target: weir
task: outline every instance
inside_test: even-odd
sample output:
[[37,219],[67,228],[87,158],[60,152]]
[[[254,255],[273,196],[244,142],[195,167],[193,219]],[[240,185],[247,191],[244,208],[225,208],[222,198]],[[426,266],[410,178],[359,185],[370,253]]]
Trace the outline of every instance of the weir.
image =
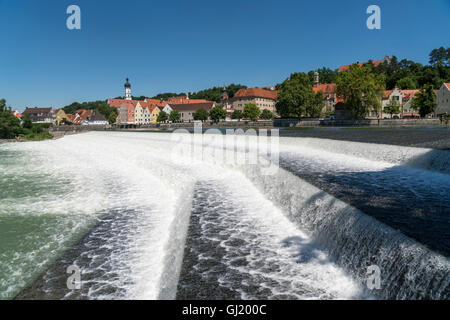
[[[210,139],[204,149],[208,154],[208,161],[192,161],[189,155],[185,159],[172,157],[178,142],[169,134],[101,132],[91,132],[81,135],[66,136],[62,139],[37,143],[2,146],[13,157],[16,151],[24,165],[30,161],[27,157],[38,160],[34,166],[20,168],[11,161],[0,166],[0,172],[5,172],[6,182],[31,179],[36,176],[49,174],[68,179],[61,193],[48,193],[46,202],[37,203],[33,197],[15,207],[17,190],[9,190],[0,203],[0,218],[7,217],[13,226],[23,225],[23,214],[31,214],[35,220],[42,220],[47,232],[56,234],[48,240],[50,248],[42,247],[46,259],[31,259],[33,254],[18,252],[15,260],[2,260],[0,266],[8,278],[18,266],[25,272],[29,269],[28,279],[35,278],[33,264],[43,265],[60,257],[61,252],[53,250],[72,232],[77,233],[106,211],[105,220],[92,229],[83,245],[71,255],[69,260],[80,262],[80,267],[89,274],[87,293],[66,298],[156,299],[195,298],[192,293],[214,292],[216,298],[345,299],[375,297],[383,299],[449,299],[450,264],[447,257],[389,225],[335,196],[301,177],[301,171],[318,174],[340,172],[346,175],[369,173],[373,179],[365,182],[369,192],[394,179],[410,188],[410,204],[438,197],[437,186],[446,187],[449,182],[447,175],[440,169],[448,159],[442,151],[430,156],[428,149],[397,147],[397,151],[377,145],[323,140],[289,139],[279,138],[280,167],[275,174],[262,174],[262,165],[230,165],[216,160],[223,152],[210,152],[223,147],[218,139]],[[378,266],[381,271],[381,289],[367,290],[367,271],[369,266]],[[24,287],[24,283],[4,282],[0,277],[0,285],[6,292],[16,292]],[[46,219],[57,214],[66,224],[63,229],[45,223]],[[436,211],[430,220],[437,219],[448,231],[448,217]],[[237,154],[248,152],[240,137],[236,149]],[[11,256],[20,247],[1,249]],[[429,168],[440,173],[419,169],[404,169],[408,167]],[[399,214],[393,210],[392,217],[403,223]],[[27,235],[39,238],[40,229]],[[72,217],[77,217],[75,228],[70,225]],[[445,240],[448,235],[444,233],[434,235]],[[68,275],[61,269],[59,276],[63,279]],[[422,206],[421,212],[428,214],[426,207]],[[448,202],[441,202],[444,211]]]
[[298,225],[307,228],[319,246],[325,249],[338,264],[343,267],[362,283],[367,281],[367,266],[376,265],[381,269],[381,289],[372,293],[380,298],[387,299],[448,299],[450,293],[449,289],[450,281],[450,263],[449,259],[428,249],[397,231],[379,222],[373,218],[318,189],[290,173],[280,169],[279,173],[275,178],[261,175],[258,168],[254,167],[245,169],[246,176],[257,185],[268,198],[281,207],[288,217]]

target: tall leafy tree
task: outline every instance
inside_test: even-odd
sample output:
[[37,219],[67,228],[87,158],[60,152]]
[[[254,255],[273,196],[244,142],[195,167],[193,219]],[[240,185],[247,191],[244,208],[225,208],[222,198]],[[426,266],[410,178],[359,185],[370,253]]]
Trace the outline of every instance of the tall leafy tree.
[[178,110],[172,110],[169,115],[169,120],[175,122],[175,121],[179,121],[181,117],[181,115]]
[[32,126],[32,121],[30,115],[28,113],[24,113],[26,114],[23,114],[22,119],[23,122],[22,123],[23,128],[30,129],[32,129],[33,125]]
[[374,111],[380,116],[381,110],[381,100],[385,83],[385,77],[381,74],[376,74],[372,72],[371,68],[366,66],[360,67],[357,65],[353,65],[348,70],[341,72],[337,80],[337,95],[344,99],[344,108],[352,114],[353,118],[357,119],[364,118],[369,112]]
[[194,120],[205,121],[207,120],[209,115],[207,111],[205,109],[201,108],[194,112],[193,117]]
[[243,118],[243,112],[240,110],[234,110],[231,116],[232,119],[237,119],[239,120]]
[[426,85],[418,92],[417,92],[412,102],[412,107],[418,111],[421,117],[425,117],[435,111],[437,105],[436,100],[436,96],[434,92],[434,87],[431,85]]
[[305,112],[308,117],[311,117],[316,118],[321,116],[324,105],[324,100],[322,91],[319,91],[315,94],[314,94],[310,102],[306,105]]
[[118,112],[111,112],[108,117],[108,122],[111,124],[115,124],[117,119],[118,114],[116,113]]
[[273,113],[267,109],[264,109],[261,113],[261,118],[264,119],[269,120],[273,118]]
[[391,99],[388,104],[388,105],[385,106],[384,111],[386,113],[391,115],[391,119],[392,118],[394,114],[398,114],[401,113],[401,107],[400,102],[395,100]]
[[215,121],[218,121],[222,119],[225,119],[226,115],[226,111],[221,107],[220,106],[216,106],[212,108],[209,113],[210,118]]
[[440,48],[432,50],[429,56],[429,64],[435,67],[444,66],[449,67],[450,65],[450,48],[448,48],[440,47]]
[[166,112],[165,111],[161,111],[158,115],[157,120],[157,122],[164,122],[168,120],[168,116]]
[[12,139],[18,136],[23,132],[23,130],[18,119],[11,113],[11,108],[6,108],[6,100],[2,99],[0,101],[0,139]]
[[249,103],[244,106],[244,110],[243,114],[245,118],[248,118],[254,121],[258,119],[260,115],[260,110],[256,104],[253,103]]
[[403,78],[398,81],[397,82],[397,87],[403,90],[414,89],[417,87],[416,82],[412,77],[408,76]]
[[278,103],[276,105],[278,113],[283,117],[292,117],[299,118],[306,115],[316,114],[319,102],[312,88],[311,82],[307,74],[303,73],[293,73],[290,77],[283,82],[279,87]]

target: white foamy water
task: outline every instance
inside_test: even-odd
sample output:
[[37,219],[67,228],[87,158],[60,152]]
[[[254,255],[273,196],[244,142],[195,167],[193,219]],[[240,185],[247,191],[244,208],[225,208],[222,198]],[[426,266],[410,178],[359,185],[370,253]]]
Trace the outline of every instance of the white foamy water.
[[[93,132],[51,141],[0,146],[0,151],[11,157],[18,154],[21,161],[6,161],[0,165],[1,185],[13,188],[0,198],[0,227],[8,228],[10,243],[0,247],[0,298],[11,298],[49,266],[63,251],[93,227],[76,255],[67,258],[82,269],[83,289],[79,292],[67,292],[60,298],[121,299],[171,299],[176,297],[178,284],[190,287],[182,278],[184,245],[190,243],[188,228],[191,215],[202,232],[193,250],[198,253],[199,262],[191,262],[206,286],[218,286],[242,298],[336,299],[364,297],[360,276],[353,278],[351,269],[339,267],[327,253],[334,251],[323,241],[315,241],[318,236],[312,222],[300,214],[293,218],[293,211],[303,210],[291,202],[292,198],[284,198],[283,181],[271,179],[269,175],[262,180],[246,167],[237,167],[214,162],[215,153],[206,162],[172,158],[172,151],[176,146],[168,133],[139,133]],[[308,154],[307,159],[320,167],[340,168],[344,171],[376,172],[394,167],[400,161],[385,158],[368,160],[356,152],[338,152],[331,147],[312,148],[309,142],[302,145],[302,139],[281,138],[281,157],[301,159],[300,154]],[[219,276],[210,277],[202,262],[216,259],[212,243],[222,250],[218,265]],[[304,203],[305,210],[320,220],[325,213],[321,207],[317,213]],[[310,188],[303,181],[297,180],[299,188]],[[21,194],[19,188],[22,184],[28,186],[25,193]],[[336,212],[336,204],[330,205],[327,209]],[[336,201],[338,208],[345,208],[345,204]],[[35,223],[28,229],[26,220]],[[405,150],[417,154],[417,150]],[[52,290],[50,283],[46,290]],[[411,158],[404,156],[401,161]]]

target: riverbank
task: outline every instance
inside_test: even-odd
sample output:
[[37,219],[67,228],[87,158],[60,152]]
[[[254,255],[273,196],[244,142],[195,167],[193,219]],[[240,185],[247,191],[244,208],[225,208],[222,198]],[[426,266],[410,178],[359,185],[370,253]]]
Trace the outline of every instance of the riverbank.
[[346,128],[321,128],[299,129],[295,128],[289,129],[280,129],[280,136],[285,137],[291,137],[314,138],[358,142],[381,144],[403,146],[424,148],[450,150],[450,127],[412,127],[396,128],[388,127],[382,128],[366,127],[362,128],[348,127]]

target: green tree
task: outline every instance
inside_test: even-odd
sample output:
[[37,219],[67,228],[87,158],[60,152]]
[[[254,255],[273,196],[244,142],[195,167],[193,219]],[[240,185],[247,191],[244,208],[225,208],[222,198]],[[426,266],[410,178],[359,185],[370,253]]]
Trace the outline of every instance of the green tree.
[[254,121],[258,119],[260,114],[260,110],[255,103],[249,103],[245,105],[243,114],[245,118],[248,118]]
[[201,121],[205,121],[207,120],[209,115],[207,111],[205,109],[201,108],[197,110],[196,110],[193,115],[193,119],[196,120]]
[[243,118],[243,112],[240,110],[234,110],[231,116],[232,119],[237,119],[239,120]]
[[181,116],[181,115],[178,110],[172,110],[169,115],[169,120],[173,122],[178,121],[180,120]]
[[226,111],[220,106],[214,106],[210,111],[209,115],[212,120],[217,121],[221,120],[226,118]]
[[394,114],[398,114],[401,113],[401,107],[400,102],[395,100],[391,99],[384,109],[384,112],[391,115],[391,119],[392,118]]
[[[152,99],[167,100],[169,98],[173,97],[186,96],[186,94],[184,93],[161,93],[151,98]],[[141,99],[144,100],[146,99]]]
[[2,99],[0,101],[0,139],[12,139],[20,135],[23,131],[19,121],[11,112],[10,108],[6,108],[6,100]]
[[385,76],[381,74],[376,74],[372,72],[372,68],[367,66],[360,67],[357,65],[353,65],[347,70],[340,73],[337,80],[337,95],[344,99],[344,108],[352,114],[353,118],[357,119],[362,118],[371,111],[375,111],[379,116],[381,112],[381,100],[383,93],[383,89],[385,85]]
[[[99,113],[103,115],[109,121],[110,118],[113,119],[116,119],[118,114],[117,108],[110,107],[106,101],[103,102],[98,104],[97,103],[96,109]],[[115,117],[110,115],[113,113],[115,113]],[[114,121],[115,124],[115,120]]]
[[436,100],[436,96],[434,92],[434,87],[431,85],[426,85],[418,92],[417,92],[412,102],[412,108],[418,111],[422,118],[426,117],[430,113],[434,112],[437,106]]
[[269,120],[273,118],[273,113],[267,109],[264,109],[261,113],[261,118],[264,119]]
[[414,89],[416,89],[416,84],[415,80],[410,77],[405,77],[397,81],[397,87],[403,90]]
[[[223,91],[223,87],[214,87],[212,88],[206,89],[190,94],[190,98],[195,99],[204,99],[210,101],[220,102],[222,95]],[[238,84],[231,84],[224,88],[230,98],[232,98],[236,92],[240,89],[244,88],[248,88],[246,86]]]
[[23,123],[22,124],[23,128],[30,129],[32,129],[32,125],[33,126],[31,118],[29,114],[28,113],[24,113],[26,114],[23,114],[22,119]]
[[168,116],[166,112],[165,111],[161,111],[158,115],[157,120],[157,122],[164,122],[168,120]]
[[440,48],[432,50],[429,56],[429,64],[435,67],[444,66],[449,67],[450,65],[450,48],[448,48],[440,47]]
[[316,118],[321,116],[324,105],[324,100],[322,91],[319,91],[315,94],[314,94],[310,102],[306,105],[305,110],[305,114],[309,117]]
[[111,112],[108,117],[108,120],[109,124],[115,124],[117,119],[118,114],[115,112]]
[[307,74],[303,73],[293,73],[290,77],[283,82],[279,87],[278,103],[276,104],[277,110],[281,117],[294,117],[299,118],[311,112],[316,101],[314,91],[313,91],[311,82]]

